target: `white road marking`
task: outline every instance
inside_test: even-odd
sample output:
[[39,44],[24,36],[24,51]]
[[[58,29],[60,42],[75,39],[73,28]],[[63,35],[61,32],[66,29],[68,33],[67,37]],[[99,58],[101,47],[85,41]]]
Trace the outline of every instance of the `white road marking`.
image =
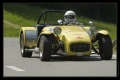
[[14,66],[5,66],[16,71],[25,71],[25,70],[18,68]]

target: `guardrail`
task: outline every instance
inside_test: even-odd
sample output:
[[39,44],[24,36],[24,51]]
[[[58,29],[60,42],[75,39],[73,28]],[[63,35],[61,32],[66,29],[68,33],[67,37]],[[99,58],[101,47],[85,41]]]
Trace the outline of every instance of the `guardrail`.
[[113,49],[116,48],[117,48],[117,39],[116,38],[112,41]]

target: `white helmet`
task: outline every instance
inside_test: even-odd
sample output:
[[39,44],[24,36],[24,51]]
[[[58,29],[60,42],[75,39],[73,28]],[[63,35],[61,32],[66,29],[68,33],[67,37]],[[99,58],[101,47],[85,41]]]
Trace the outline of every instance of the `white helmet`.
[[76,20],[76,13],[74,11],[70,10],[66,12],[64,16],[65,23],[66,21],[67,23],[70,22],[75,22]]

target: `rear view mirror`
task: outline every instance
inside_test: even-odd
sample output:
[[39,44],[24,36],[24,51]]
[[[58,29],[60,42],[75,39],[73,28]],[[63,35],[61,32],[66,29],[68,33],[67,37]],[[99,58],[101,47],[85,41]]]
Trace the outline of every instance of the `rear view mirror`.
[[88,23],[91,27],[93,23],[94,22],[90,21]]
[[58,23],[61,24],[63,23],[63,20],[58,20]]

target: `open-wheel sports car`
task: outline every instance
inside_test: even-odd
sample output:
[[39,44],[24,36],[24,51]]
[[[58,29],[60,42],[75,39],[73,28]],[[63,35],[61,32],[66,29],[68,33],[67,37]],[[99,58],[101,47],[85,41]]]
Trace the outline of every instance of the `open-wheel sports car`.
[[[94,25],[93,27],[92,21],[88,21],[89,24],[85,26],[84,24],[79,21],[76,20],[75,22],[69,22],[69,23],[64,21],[64,14],[69,10],[46,10],[42,12],[39,17],[38,20],[37,24],[34,25],[36,26],[26,27],[21,27],[19,34],[20,52],[22,57],[31,57],[33,53],[39,54],[39,57],[41,61],[50,61],[52,56],[53,55],[72,56],[88,56],[92,55],[92,51],[99,55],[102,60],[110,60],[112,57],[113,52],[112,47],[112,42],[108,31],[106,30],[100,30],[98,31]],[[97,48],[96,46],[97,44]]]

